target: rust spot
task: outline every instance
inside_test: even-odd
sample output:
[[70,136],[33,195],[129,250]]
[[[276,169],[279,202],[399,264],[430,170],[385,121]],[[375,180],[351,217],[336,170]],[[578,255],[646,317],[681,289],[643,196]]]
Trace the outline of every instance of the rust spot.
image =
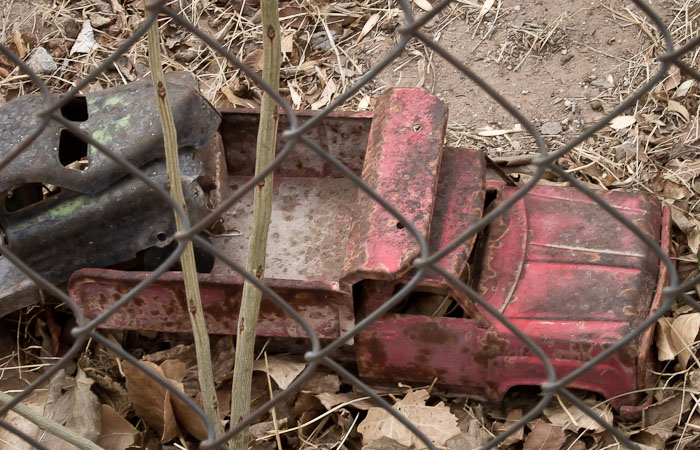
[[274,39],[276,35],[274,27],[271,25],[269,25],[267,31],[267,37],[271,40],[273,40]]
[[162,99],[164,99],[166,96],[166,91],[162,81],[159,81],[158,83],[157,90],[158,96]]
[[508,347],[508,340],[499,337],[496,331],[488,331],[482,339],[481,342],[481,348],[474,355],[474,362],[483,367],[487,367],[490,359],[493,355],[503,355]]
[[412,324],[406,326],[405,334],[413,340],[428,344],[433,344],[437,346],[444,345],[453,345],[459,340],[456,332],[434,322],[425,322]]
[[261,264],[257,268],[256,272],[256,276],[258,279],[262,279],[264,272],[264,270]]

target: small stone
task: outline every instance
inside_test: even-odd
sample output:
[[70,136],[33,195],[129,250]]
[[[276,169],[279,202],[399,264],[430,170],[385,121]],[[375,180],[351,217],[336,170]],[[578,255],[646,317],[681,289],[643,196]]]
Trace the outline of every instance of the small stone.
[[522,95],[526,95],[530,92],[527,90],[522,90],[521,93]]
[[51,56],[43,46],[38,46],[34,51],[30,57],[26,62],[30,69],[39,74],[43,74],[52,73],[57,70],[57,65]]
[[604,109],[603,103],[599,100],[593,100],[590,104],[590,106],[592,110],[602,112]]
[[596,79],[591,82],[591,85],[602,88],[607,89],[613,88],[614,87],[614,83],[606,79]]
[[520,11],[521,9],[520,5],[516,5],[512,8],[516,11]]
[[558,122],[546,122],[541,128],[541,133],[544,135],[556,135],[560,134],[562,130],[562,125]]

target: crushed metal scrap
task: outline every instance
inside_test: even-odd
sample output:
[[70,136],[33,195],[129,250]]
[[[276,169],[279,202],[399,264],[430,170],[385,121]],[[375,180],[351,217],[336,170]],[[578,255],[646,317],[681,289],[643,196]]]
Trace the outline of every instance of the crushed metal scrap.
[[[156,249],[170,245],[175,228],[173,212],[156,194],[141,181],[128,175],[124,168],[53,121],[38,138],[6,167],[0,180],[0,224],[7,247],[52,283],[64,283],[76,269],[87,267],[108,267],[131,260],[144,251],[147,258]],[[76,123],[81,130],[143,170],[155,182],[167,188],[167,177],[159,116],[152,83],[144,80],[124,86],[92,93],[72,100],[61,111],[64,117]],[[215,139],[221,116],[199,93],[193,75],[185,73],[170,73],[167,78],[173,115],[178,131],[181,173],[189,214],[194,221],[208,213],[205,194],[198,180],[203,179],[203,166],[199,151]],[[39,94],[22,97],[0,108],[0,159],[11,152],[14,146],[33,131],[44,100]],[[0,316],[33,303],[39,299],[34,285],[6,259],[0,258]]]

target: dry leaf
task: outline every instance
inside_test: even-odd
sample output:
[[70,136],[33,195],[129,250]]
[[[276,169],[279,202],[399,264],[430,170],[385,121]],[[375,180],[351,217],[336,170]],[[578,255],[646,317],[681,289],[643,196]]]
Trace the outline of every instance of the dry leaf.
[[562,429],[556,426],[549,424],[544,421],[540,420],[528,435],[525,440],[523,446],[523,450],[560,450],[566,439],[566,435]]
[[676,66],[672,66],[668,73],[668,77],[664,80],[663,84],[665,90],[670,91],[674,89],[680,85],[681,79],[681,74],[680,69]]
[[337,374],[326,371],[322,369],[317,369],[305,380],[300,389],[303,392],[319,394],[324,393],[335,393],[339,391],[341,383],[340,378]]
[[[100,435],[101,429],[101,406],[97,397],[91,390],[91,386],[95,381],[90,378],[79,368],[75,380],[75,384],[71,406],[65,426],[74,431],[79,435],[95,442]],[[71,450],[76,447],[63,440],[59,449]]]
[[101,405],[101,433],[96,442],[98,445],[106,450],[124,450],[136,443],[136,438],[140,432],[124,418],[115,412],[112,407],[107,405]]
[[295,82],[287,82],[294,109],[299,109],[301,104],[301,97],[297,90],[296,90],[298,87]]
[[19,31],[15,31],[12,36],[12,40],[16,47],[19,55],[20,59],[24,59],[27,53],[27,51],[22,40],[21,34]]
[[288,54],[292,53],[293,49],[294,39],[297,32],[293,30],[289,30],[291,31],[284,32],[281,39],[281,50],[283,54]]
[[[516,422],[522,418],[522,409],[514,409],[509,412],[506,419],[504,423],[496,423],[494,432],[495,431],[498,433],[502,433],[510,429]],[[524,427],[520,427],[516,432],[508,437],[503,443],[504,446],[510,446],[519,442],[523,440],[524,436]]]
[[609,126],[614,129],[617,130],[623,129],[629,127],[634,124],[636,120],[635,116],[627,115],[618,116],[611,120]]
[[700,244],[700,222],[693,217],[689,217],[683,212],[677,208],[671,207],[671,216],[674,223],[678,228],[686,234],[688,246],[693,254],[697,255]]
[[[36,438],[41,431],[38,427],[13,411],[9,411],[3,418],[8,423],[29,436]],[[0,442],[4,448],[16,450],[33,450],[34,447],[7,429],[0,427]],[[47,397],[47,390],[35,390],[26,398],[21,402],[25,405],[38,414],[41,414]]]
[[[170,393],[162,386],[129,362],[123,362],[122,367],[126,380],[126,387],[131,399],[135,413],[161,435],[161,442],[168,442],[177,436],[179,432],[170,398]],[[163,377],[162,369],[151,362],[143,361],[141,363]]]
[[668,111],[671,111],[676,112],[682,116],[687,123],[688,119],[689,121],[690,115],[687,109],[683,105],[676,101],[672,100],[668,100]]
[[357,39],[356,44],[360,42],[372,29],[377,23],[380,17],[380,13],[376,13],[369,17],[369,18],[364,25]]
[[268,372],[268,367],[270,377],[274,380],[280,389],[286,389],[303,370],[306,366],[301,357],[289,355],[276,355],[268,357],[267,368],[264,359],[260,359],[255,361],[253,370]]
[[94,35],[93,29],[89,20],[83,22],[81,31],[77,37],[75,42],[71,49],[69,54],[72,55],[76,53],[89,53],[94,50],[98,48],[99,46],[95,40]]
[[[429,397],[427,390],[417,390],[409,393],[395,404],[394,408],[401,413],[418,428],[436,445],[444,445],[447,440],[461,432],[457,425],[458,419],[450,411],[449,407],[442,402],[434,406],[426,406],[426,402]],[[415,445],[417,449],[426,448],[425,444],[421,441],[387,411],[380,407],[373,407],[368,412],[367,416],[358,427],[358,431],[363,435],[363,443],[368,443],[385,436],[393,439],[403,445]]]
[[227,86],[222,86],[221,91],[229,102],[236,106],[242,106],[248,108],[252,108],[256,106],[249,101],[245,99],[239,97],[235,95],[231,89]]
[[368,410],[376,406],[369,398],[353,392],[339,393],[335,394],[334,393],[323,393],[317,394],[316,397],[327,410],[329,410],[338,405],[343,404],[361,410]]
[[331,100],[337,89],[337,86],[333,79],[329,79],[321,95],[318,100],[314,102],[311,106],[311,110],[318,110],[327,105]]
[[485,0],[483,5],[482,5],[481,9],[477,18],[477,22],[478,22],[487,14],[494,4],[495,0]]
[[264,63],[264,53],[262,49],[256,49],[251,52],[244,57],[243,63],[247,65],[249,68],[255,72],[262,72]]
[[686,368],[688,361],[691,357],[691,352],[685,347],[692,345],[700,329],[700,313],[695,312],[693,313],[680,315],[674,319],[666,317],[659,319],[656,330],[656,343],[658,351],[658,360],[663,361],[672,360],[677,354],[682,368]]
[[[472,449],[481,448],[489,442],[493,437],[480,421],[477,419],[471,419],[468,423],[466,431],[452,437],[446,441],[445,446],[450,449]],[[508,444],[504,444],[504,446],[508,446]]]
[[371,442],[370,442],[362,447],[362,450],[413,450],[414,447],[410,447],[403,445],[399,443],[394,440],[387,437],[383,437],[379,439]]
[[360,101],[358,105],[358,109],[361,110],[367,110],[368,106],[369,108],[371,98],[367,95],[365,95]]
[[686,96],[689,90],[695,85],[696,81],[694,79],[691,79],[684,81],[677,89],[673,96],[673,97],[678,98],[680,98]]
[[652,405],[644,409],[643,414],[643,424],[642,429],[646,432],[658,438],[652,441],[658,443],[660,440],[662,445],[656,448],[663,448],[663,443],[673,435],[673,431],[676,426],[682,423],[681,419],[690,409],[693,399],[688,395],[678,394],[674,396]]
[[413,0],[416,5],[417,6],[425,11],[429,11],[433,8],[429,1],[427,0]]
[[[591,430],[595,432],[603,431],[605,428],[573,404],[566,405],[566,411],[558,402],[554,402],[544,409],[543,413],[552,424],[565,430],[570,430],[576,432],[583,430]],[[611,407],[607,404],[601,405],[594,399],[587,399],[583,401],[605,421],[612,424],[613,420],[613,413]]]

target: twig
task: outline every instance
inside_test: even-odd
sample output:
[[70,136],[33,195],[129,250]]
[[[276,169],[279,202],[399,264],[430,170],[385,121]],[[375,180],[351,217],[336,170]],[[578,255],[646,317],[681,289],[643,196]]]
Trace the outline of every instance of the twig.
[[[213,423],[217,436],[223,435],[223,429],[219,418],[215,386],[211,359],[209,338],[204,317],[195,262],[192,242],[188,241],[184,251],[181,255],[181,263],[188,306],[188,311],[193,330],[197,361],[199,381],[205,413]],[[148,52],[150,69],[157,98],[164,141],[166,162],[171,195],[180,206],[186,211],[179,166],[176,130],[167,95],[166,84],[160,57],[160,37],[156,21],[148,29]],[[179,232],[183,228],[181,218],[175,213],[176,227]]]
[[[13,409],[14,412],[31,422],[41,429],[46,431],[66,441],[83,450],[103,450],[103,448],[86,438],[80,435],[68,428],[48,419],[41,414],[36,412],[23,403],[19,403]],[[0,404],[5,404],[13,400],[13,397],[3,392],[0,392]]]
[[[283,445],[282,447],[279,431],[278,421],[275,406],[272,406],[271,411],[275,433],[277,445],[278,450],[283,450]],[[269,394],[271,400],[273,397],[273,393],[270,374],[269,366],[268,361],[267,352],[264,352],[264,358],[265,362],[267,379]]]
[[[231,411],[231,424],[235,425],[249,414],[251,386],[256,330],[262,292],[247,280],[244,284],[237,329],[237,340],[232,388]],[[260,280],[264,279],[266,249],[272,206],[273,174],[270,174],[254,188],[253,214],[246,270]],[[264,63],[263,68],[263,79],[275,92],[279,89],[281,46],[278,4],[278,0],[261,0],[262,19]],[[256,175],[271,163],[275,155],[278,115],[276,111],[277,104],[269,94],[264,93],[261,102],[261,109],[256,152]],[[246,428],[231,439],[230,445],[233,450],[247,450],[250,434]]]

